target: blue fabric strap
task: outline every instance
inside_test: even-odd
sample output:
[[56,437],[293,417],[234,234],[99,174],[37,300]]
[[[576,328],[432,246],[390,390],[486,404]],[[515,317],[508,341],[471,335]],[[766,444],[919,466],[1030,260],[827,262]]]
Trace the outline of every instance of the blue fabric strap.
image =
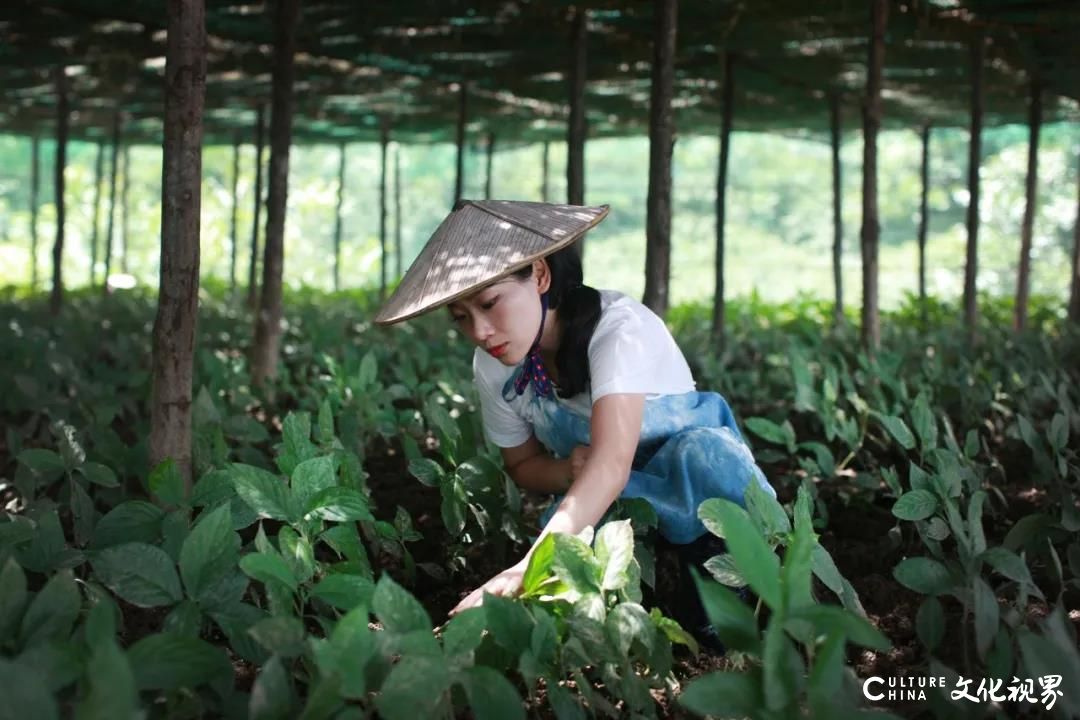
[[539,347],[544,327],[548,305],[548,296],[546,292],[541,295],[542,316],[539,331],[520,371],[514,381],[514,391],[519,396],[523,394],[526,388],[531,383],[537,396],[546,398],[552,395],[552,384],[540,353]]

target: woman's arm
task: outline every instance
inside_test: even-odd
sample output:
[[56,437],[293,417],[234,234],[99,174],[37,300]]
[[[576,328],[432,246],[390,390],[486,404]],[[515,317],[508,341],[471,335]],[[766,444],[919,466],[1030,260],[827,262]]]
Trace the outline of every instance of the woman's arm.
[[526,442],[519,446],[511,448],[501,448],[505,469],[516,485],[526,490],[549,494],[566,492],[570,488],[572,476],[570,459],[554,459],[535,437],[531,437]]
[[468,608],[480,605],[485,592],[500,595],[512,595],[520,589],[522,578],[532,553],[544,537],[553,532],[578,534],[586,527],[595,525],[626,486],[640,434],[644,405],[644,394],[616,394],[603,397],[594,404],[591,422],[591,446],[579,473],[557,509],[532,547],[523,559],[472,592],[451,611],[451,615]]

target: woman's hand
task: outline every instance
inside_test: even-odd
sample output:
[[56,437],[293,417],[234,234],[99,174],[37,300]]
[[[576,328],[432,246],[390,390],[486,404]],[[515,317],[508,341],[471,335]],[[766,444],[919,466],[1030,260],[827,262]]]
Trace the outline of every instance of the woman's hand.
[[527,558],[494,576],[481,586],[473,591],[456,605],[448,614],[452,616],[467,609],[480,606],[485,592],[495,595],[506,596],[514,596],[520,591],[527,564]]
[[571,481],[575,481],[579,478],[581,473],[590,454],[590,446],[579,445],[574,447],[569,457],[571,476]]

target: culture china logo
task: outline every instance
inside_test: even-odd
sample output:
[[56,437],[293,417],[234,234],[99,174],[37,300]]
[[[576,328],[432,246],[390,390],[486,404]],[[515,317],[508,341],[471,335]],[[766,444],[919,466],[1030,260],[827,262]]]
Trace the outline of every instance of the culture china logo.
[[1007,684],[1001,679],[983,678],[975,685],[975,679],[961,676],[951,686],[944,677],[893,677],[885,678],[874,676],[867,678],[862,685],[864,697],[873,702],[884,701],[919,701],[927,699],[927,690],[938,688],[948,693],[951,700],[978,703],[986,702],[1042,704],[1046,710],[1052,710],[1059,697],[1065,696],[1061,689],[1062,675],[1045,675],[1035,679],[1013,677],[1011,682]]

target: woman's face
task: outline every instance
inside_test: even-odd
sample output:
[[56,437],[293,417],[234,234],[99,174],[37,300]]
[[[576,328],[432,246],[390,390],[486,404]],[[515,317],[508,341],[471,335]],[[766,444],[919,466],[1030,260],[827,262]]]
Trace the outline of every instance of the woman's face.
[[530,350],[540,328],[541,312],[541,294],[547,291],[551,281],[545,261],[535,261],[532,275],[524,279],[513,276],[500,280],[450,304],[448,308],[452,318],[462,333],[476,345],[510,367],[520,363]]

